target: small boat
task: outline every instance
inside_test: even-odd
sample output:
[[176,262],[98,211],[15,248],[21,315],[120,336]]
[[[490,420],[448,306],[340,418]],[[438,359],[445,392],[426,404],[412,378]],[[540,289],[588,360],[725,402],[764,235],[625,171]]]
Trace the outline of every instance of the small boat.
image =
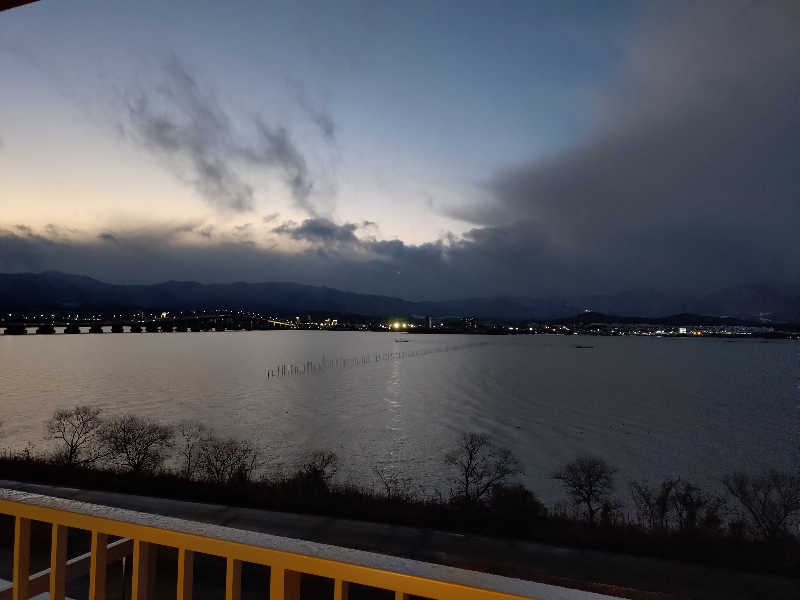
[[405,343],[409,342],[409,340],[401,339],[395,339],[394,341],[398,343]]

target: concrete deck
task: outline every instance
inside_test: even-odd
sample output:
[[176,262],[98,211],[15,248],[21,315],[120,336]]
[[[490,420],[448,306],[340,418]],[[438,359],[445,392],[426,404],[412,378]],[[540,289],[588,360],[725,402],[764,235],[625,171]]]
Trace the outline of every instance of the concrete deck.
[[[12,582],[5,580],[0,578],[0,592],[12,588]],[[49,592],[45,592],[31,597],[30,596],[30,600],[49,600],[50,596]],[[66,596],[66,600],[74,600],[71,598]]]

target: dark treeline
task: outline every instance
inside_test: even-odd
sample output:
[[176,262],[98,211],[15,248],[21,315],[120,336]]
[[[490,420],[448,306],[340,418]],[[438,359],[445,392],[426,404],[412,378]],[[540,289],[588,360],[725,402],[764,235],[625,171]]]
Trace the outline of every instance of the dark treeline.
[[562,483],[566,499],[548,510],[517,478],[522,472],[517,457],[482,434],[466,433],[442,459],[451,471],[446,490],[423,496],[415,492],[414,480],[374,469],[375,485],[369,489],[335,481],[339,458],[331,451],[315,450],[290,472],[269,476],[266,454],[250,441],[223,437],[198,422],[188,422],[172,425],[130,414],[105,418],[97,407],[80,406],[55,412],[45,425],[45,436],[52,443],[46,452],[6,452],[0,459],[0,474],[2,478],[284,511],[299,512],[522,539],[569,546],[660,557],[728,567],[796,576],[800,565],[798,522],[800,515],[800,474],[770,470],[759,474],[731,473],[722,478],[724,496],[680,479],[619,485],[615,469],[600,458],[582,455],[549,475]]

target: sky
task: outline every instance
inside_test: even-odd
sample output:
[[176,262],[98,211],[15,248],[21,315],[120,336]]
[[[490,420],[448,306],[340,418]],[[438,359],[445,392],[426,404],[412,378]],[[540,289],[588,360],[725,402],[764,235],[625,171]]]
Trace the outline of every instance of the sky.
[[707,293],[735,286],[763,284],[792,288],[800,284],[800,3],[792,1],[616,2],[265,2],[46,0],[0,13],[0,272],[59,270],[115,282],[200,281],[290,281],[417,299],[510,295],[539,297],[649,290],[664,294]]

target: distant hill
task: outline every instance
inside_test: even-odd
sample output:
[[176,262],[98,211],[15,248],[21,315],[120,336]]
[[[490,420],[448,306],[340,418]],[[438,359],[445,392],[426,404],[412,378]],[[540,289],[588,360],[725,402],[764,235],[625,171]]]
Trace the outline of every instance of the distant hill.
[[210,284],[176,281],[145,285],[125,285],[105,283],[88,277],[50,271],[39,273],[0,273],[0,311],[87,309],[130,309],[135,308],[167,310],[230,308],[270,312],[274,314],[309,313],[354,314],[373,316],[409,315],[456,316],[471,315],[484,318],[509,319],[548,319],[569,317],[589,311],[606,315],[641,315],[637,318],[693,313],[719,317],[725,316],[748,320],[800,322],[800,292],[783,291],[763,286],[746,286],[690,299],[670,299],[651,291],[635,291],[615,295],[535,298],[513,297],[477,298],[416,302],[388,296],[361,294],[329,288],[285,282]]
[[[616,315],[612,315],[594,312],[585,312],[568,317],[552,320],[553,323],[584,327],[597,324],[604,325],[635,325],[639,324],[658,325],[670,327],[699,325],[704,326],[728,326],[732,325],[751,326],[762,326],[770,324],[762,319],[724,316],[714,316],[691,313],[684,313],[658,317],[651,317]],[[792,330],[798,328],[795,321],[791,323]],[[781,324],[790,324],[786,321],[781,321]]]
[[51,309],[82,308],[86,309],[149,308],[164,310],[177,310],[201,308],[238,308],[279,313],[321,311],[370,315],[401,314],[413,312],[414,303],[391,297],[351,293],[329,288],[310,286],[287,282],[204,284],[196,282],[169,281],[150,285],[121,285],[104,283],[88,277],[49,271],[41,273],[0,274],[0,309],[8,311],[44,308]]

